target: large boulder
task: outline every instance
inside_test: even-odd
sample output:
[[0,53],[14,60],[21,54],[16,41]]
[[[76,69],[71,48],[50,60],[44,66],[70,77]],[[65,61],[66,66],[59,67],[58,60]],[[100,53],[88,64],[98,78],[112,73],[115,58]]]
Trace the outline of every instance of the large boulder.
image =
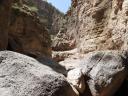
[[88,78],[87,82],[91,92],[93,96],[113,96],[113,95],[118,89],[121,85],[126,77],[128,73],[128,70],[126,66],[128,65],[127,58],[128,60],[128,56],[127,52],[111,51],[102,51],[98,52],[95,52],[89,53],[87,57],[83,61],[83,65],[81,65],[82,69],[82,73],[86,76],[84,77],[88,77]]
[[[120,51],[95,51],[97,52],[92,52],[86,55],[85,58],[86,59],[83,59],[81,64],[79,67],[68,72],[68,76],[67,77],[70,82],[79,92],[84,94],[84,96],[113,96],[117,90],[121,87],[123,82],[126,78],[128,74],[128,69],[127,67],[128,63],[127,58],[128,60],[128,56],[127,52]],[[84,79],[84,83],[82,80]],[[84,75],[84,78],[83,77]]]
[[0,53],[0,96],[75,96],[75,95],[70,85],[66,80],[64,76],[58,73],[57,73],[51,68],[47,66],[40,63],[36,60],[27,56],[17,53],[9,51],[3,51],[1,52]]

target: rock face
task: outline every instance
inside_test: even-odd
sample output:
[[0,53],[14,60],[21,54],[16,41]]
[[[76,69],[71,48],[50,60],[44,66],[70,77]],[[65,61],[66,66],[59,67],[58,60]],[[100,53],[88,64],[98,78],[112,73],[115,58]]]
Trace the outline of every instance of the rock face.
[[24,55],[17,53],[9,51],[3,51],[1,52],[0,53],[0,96],[38,96],[75,96],[75,95],[71,87],[63,76],[57,73],[47,66],[40,63],[34,59]]
[[6,49],[8,42],[8,30],[9,24],[10,12],[12,1],[13,0],[8,0],[4,1],[6,0],[1,0],[0,3],[0,13],[1,11],[0,18],[0,50]]
[[69,37],[68,42],[71,42],[71,40],[75,40],[76,42],[76,46],[79,50],[78,51],[82,53],[86,53],[91,52],[97,50],[108,50],[106,49],[113,50],[123,50],[128,48],[127,45],[127,33],[127,19],[128,7],[127,9],[128,0],[92,0],[94,1],[88,0],[72,0],[72,5],[70,9],[67,14],[68,19],[66,27],[63,29],[65,30],[63,34],[63,31],[62,34],[60,38],[62,38],[64,42],[65,38],[63,37]]
[[128,73],[128,69],[127,67],[128,63],[127,62],[128,54],[126,52],[112,51],[102,51],[98,52],[93,52],[88,54],[86,59],[83,61],[83,65],[81,65],[82,69],[82,73],[84,74],[87,79],[88,76],[87,83],[90,89],[92,96],[113,96],[114,94],[118,89],[126,78]]
[[[127,8],[127,0],[113,0],[115,1],[109,0],[94,0],[93,2],[89,1],[85,1],[83,0],[83,6],[81,3],[81,7],[78,9],[81,10],[79,13],[80,14],[78,18],[79,18],[78,23],[79,21],[78,27],[79,25],[79,35],[78,40],[82,43],[78,44],[79,48],[79,51],[85,53],[96,50],[107,50],[105,49],[114,50],[123,50],[127,48],[126,46],[127,46]],[[84,7],[85,6],[87,7]]]
[[[8,51],[4,51],[0,52],[0,96],[77,96],[116,96],[127,96],[128,82],[127,78],[128,72],[128,52],[118,50],[128,50],[128,30],[127,26],[128,16],[128,0],[72,0],[72,4],[70,9],[65,16],[55,8],[51,5],[49,5],[46,1],[38,0],[14,0],[12,6],[12,11],[10,11],[12,0],[0,0],[0,12],[3,14],[0,14],[0,50],[8,49],[9,50],[19,52],[18,53]],[[54,50],[52,56],[61,65],[59,65],[47,57],[51,57],[52,49]],[[51,47],[51,42],[50,35],[55,36],[56,33],[58,35],[53,39],[52,48]],[[36,60],[27,56],[19,54],[22,53],[30,56],[36,58]],[[67,75],[67,82],[64,76],[59,73]],[[109,51],[100,51],[102,50],[111,50]],[[111,51],[113,50],[117,50],[119,51]]]
[[51,42],[50,35],[49,35],[47,30],[45,26],[42,25],[37,17],[36,13],[31,10],[27,5],[20,3],[18,2],[20,1],[15,1],[13,4],[12,8],[11,19],[10,25],[9,28],[9,38],[8,49],[14,51],[22,53],[29,55],[30,55],[36,58],[41,56],[45,56],[50,57],[51,55],[51,50],[50,45],[51,47]]
[[[69,38],[65,37],[67,35],[64,35],[65,38],[61,37],[59,39],[58,35],[57,37],[53,39],[52,45],[52,49],[55,51],[67,51],[73,49],[75,46],[75,42],[76,44],[75,40],[67,39]],[[64,36],[62,34],[60,35]],[[58,34],[59,34],[59,33],[58,32]]]
[[73,49],[76,47],[76,38],[75,40],[74,35],[76,33],[70,33],[72,32],[71,29],[68,33],[68,28],[72,28],[70,26],[73,24],[69,23],[70,21],[68,20],[73,19],[67,16],[64,16],[66,17],[62,20],[64,20],[62,26],[59,31],[57,35],[53,40],[52,45],[52,49],[55,51],[65,51]]
[[27,4],[30,8],[35,9],[35,10],[37,13],[41,22],[42,23],[46,26],[49,31],[50,34],[52,35],[56,35],[59,31],[63,23],[62,23],[64,18],[64,14],[57,9],[53,6],[44,0],[23,0],[24,3]]

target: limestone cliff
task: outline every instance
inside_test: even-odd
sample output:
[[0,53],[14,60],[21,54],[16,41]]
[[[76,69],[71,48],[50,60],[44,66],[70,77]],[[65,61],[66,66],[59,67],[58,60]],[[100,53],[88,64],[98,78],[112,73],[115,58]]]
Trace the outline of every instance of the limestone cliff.
[[27,4],[30,8],[36,11],[38,16],[39,16],[40,21],[46,26],[47,26],[48,30],[49,28],[49,32],[51,35],[55,35],[57,34],[59,30],[62,25],[63,20],[64,16],[64,14],[57,9],[52,5],[49,3],[45,1],[47,0],[23,0],[23,3]]
[[50,35],[49,35],[47,30],[45,26],[46,25],[43,25],[37,17],[37,15],[35,11],[34,11],[28,6],[21,1],[14,1],[14,2],[12,6],[11,20],[9,28],[9,38],[8,49],[14,51],[16,51],[22,53],[27,54],[36,58],[42,56],[48,56],[48,58],[51,54],[51,47],[50,49],[51,44]]
[[[127,27],[128,5],[128,0],[92,0],[94,1],[86,0],[72,0],[72,5],[70,10],[67,15],[69,16],[70,22],[67,24],[72,26],[66,27],[67,31],[65,31],[65,34],[69,34],[66,36],[73,37],[76,41],[77,47],[79,50],[79,52],[86,53],[97,50],[107,50],[105,49],[113,50],[117,50],[115,49],[122,50],[127,49],[127,41],[128,43],[127,36]],[[70,19],[70,18],[74,18],[75,19]],[[76,23],[73,23],[74,22]]]
[[[128,35],[127,28],[128,30],[127,24],[128,18],[128,0],[72,0],[72,4],[70,10],[67,12],[66,17],[66,22],[62,29],[54,39],[52,46],[53,50],[54,50],[53,54],[53,58],[58,61],[62,61],[63,62],[59,62],[64,66],[69,66],[67,65],[76,66],[79,60],[80,62],[82,57],[87,53],[92,52],[98,50],[127,50],[128,46]],[[57,52],[57,51],[61,51],[62,52]]]
[[[70,9],[67,14],[68,20],[65,29],[64,33],[63,31],[60,37],[62,39],[63,37],[63,41],[66,41],[64,37],[66,33],[66,37],[70,37],[67,39],[69,43],[71,40],[76,39],[73,41],[76,41],[76,46],[79,50],[79,52],[84,53],[86,53],[97,50],[104,50],[108,49],[113,50],[117,50],[115,49],[122,50],[127,49],[127,26],[127,18],[128,14],[127,13],[128,9],[127,7],[128,1],[126,0],[92,0],[94,1],[86,0],[72,0],[72,5]],[[61,44],[60,41],[55,41],[58,42]],[[68,44],[64,45],[67,46]]]
[[[91,74],[89,72],[89,77],[85,77],[85,79],[88,79],[86,83],[90,86],[88,90],[92,90],[91,95],[86,94],[82,96],[123,96],[122,93],[125,96],[128,94],[126,90],[127,90],[128,83],[126,84],[125,82],[115,95],[112,94],[117,87],[116,88],[112,87],[111,88],[106,85],[100,78],[104,79],[101,76],[106,76],[102,74],[104,69],[104,68],[108,68],[104,71],[107,72],[107,70],[112,68],[113,67],[109,68],[107,67],[114,62],[111,61],[108,65],[109,60],[112,60],[110,54],[109,54],[106,59],[106,54],[103,54],[103,58],[97,59],[99,58],[100,55],[92,56],[93,59],[96,60],[98,59],[98,65],[99,64],[101,64],[102,59],[106,61],[102,66],[106,65],[106,67],[102,67],[100,70],[100,66],[96,67],[96,61],[94,61],[94,68],[92,68],[87,65],[87,60],[83,60],[83,58],[87,58],[89,57],[85,54],[95,51],[99,50],[101,53],[102,51],[101,50],[123,50],[123,51],[128,49],[128,0],[72,0],[72,4],[70,9],[67,13],[67,20],[64,26],[64,29],[59,32],[53,43],[53,50],[54,50],[53,54],[53,58],[57,61],[68,70],[76,69],[79,68],[78,65],[81,66],[81,61],[85,62],[85,65],[89,67],[89,68],[85,69],[85,71],[89,70],[87,69],[92,69],[87,72],[84,73],[87,75],[89,71]],[[102,84],[108,87],[106,88],[105,87],[99,91],[94,91],[101,88]],[[92,58],[89,62],[91,67],[92,65],[93,67],[93,61]],[[77,76],[76,74],[80,75],[78,71],[75,71],[73,76]],[[100,76],[95,76],[101,72],[95,72],[98,70],[102,71],[100,75]],[[97,82],[95,83],[93,81],[89,83],[88,80],[92,79]],[[106,89],[108,90],[112,88],[113,89],[109,91],[111,92],[105,91],[102,90]],[[121,79],[118,78],[118,80],[122,80],[123,73],[120,77]],[[101,80],[100,82],[101,86],[98,85],[98,80]],[[76,83],[77,89],[79,89],[77,85],[79,83]],[[90,84],[96,84],[94,87]],[[93,78],[93,76],[97,78],[97,80]],[[104,80],[106,81],[105,82],[109,79],[108,78]],[[111,94],[111,95],[108,94],[106,95],[107,92]],[[94,69],[96,71],[90,71]],[[108,73],[112,73],[109,70]],[[73,47],[69,45],[74,45]],[[80,67],[85,68],[85,66]],[[97,93],[99,92],[103,92],[103,93]],[[109,81],[113,81],[112,79]],[[119,59],[115,60],[118,61]],[[120,83],[118,82],[119,83],[115,85],[117,85]],[[123,56],[120,57],[123,58]],[[76,78],[75,79],[77,82]]]

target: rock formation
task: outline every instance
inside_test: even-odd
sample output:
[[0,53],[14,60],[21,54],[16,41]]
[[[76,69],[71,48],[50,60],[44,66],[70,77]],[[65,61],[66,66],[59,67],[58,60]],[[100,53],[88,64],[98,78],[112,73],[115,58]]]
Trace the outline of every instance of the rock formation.
[[53,6],[44,0],[23,0],[23,4],[24,3],[30,7],[31,9],[36,11],[38,15],[41,22],[42,23],[46,26],[49,31],[50,34],[52,35],[56,35],[60,29],[63,23],[62,23],[64,18],[64,14],[57,9]]
[[[65,15],[58,10],[53,6],[44,0],[0,0],[0,12],[1,10],[0,19],[0,50],[5,50],[0,52],[0,96],[128,96],[128,50],[128,35],[127,31],[128,11],[128,0],[73,0],[70,8]],[[12,51],[5,51],[10,50]]]
[[128,70],[127,63],[128,65],[127,57],[128,59],[128,54],[124,52],[112,51],[107,51],[103,52],[101,51],[99,52],[93,53],[89,53],[88,58],[85,58],[87,59],[83,61],[83,66],[84,66],[82,71],[89,79],[87,81],[89,87],[93,96],[113,96],[114,94],[122,84],[122,83],[128,74]]
[[68,83],[63,75],[57,73],[50,68],[45,65],[40,63],[34,59],[24,55],[17,53],[9,51],[4,51],[0,52],[0,90],[0,96],[76,96],[69,83]]
[[46,56],[50,57],[51,55],[51,50],[50,45],[51,47],[51,42],[50,35],[49,35],[47,30],[45,26],[42,25],[42,24],[37,17],[36,13],[32,11],[29,7],[29,6],[23,4],[19,4],[19,2],[14,2],[12,6],[11,20],[9,28],[9,38],[8,49],[14,51],[30,55],[34,57]]
[[[60,51],[62,51],[61,52],[57,54],[54,52],[55,54],[53,58],[64,58],[62,59],[64,60],[60,59],[62,62],[63,64],[63,61],[68,62],[66,65],[69,65],[70,61],[67,59],[69,58],[74,60],[72,61],[76,61],[76,59],[74,59],[75,55],[77,59],[84,58],[83,54],[84,55],[87,53],[98,50],[127,50],[127,24],[127,0],[92,0],[94,1],[86,0],[72,0],[72,4],[70,10],[66,13],[67,20],[63,28],[54,39],[52,46],[54,51]],[[76,49],[77,51],[71,55],[65,55],[66,57],[62,57],[63,55],[61,54],[60,53],[64,53],[68,51],[71,54],[70,52],[72,49]]]
[[127,49],[127,11],[128,11],[127,7],[128,1],[126,0],[92,0],[94,1],[86,0],[72,0],[72,5],[69,11],[68,10],[67,16],[69,19],[66,27],[64,28],[66,29],[64,35],[63,32],[61,38],[63,38],[65,40],[64,36],[67,35],[66,37],[69,37],[68,42],[71,42],[71,40],[75,39],[76,43],[76,47],[80,50],[77,50],[82,53],[86,53],[91,52],[97,50],[107,50],[105,49],[114,50],[122,50]]
[[[99,52],[92,52],[88,54],[87,54],[86,58],[81,61],[84,63],[81,63],[80,67],[76,69],[71,70],[68,74],[68,78],[70,79],[71,84],[74,84],[72,85],[77,87],[75,88],[80,92],[86,94],[88,93],[86,92],[90,92],[91,95],[88,96],[113,96],[118,89],[119,89],[123,82],[126,78],[128,74],[128,56],[127,52],[111,51],[101,51]],[[88,90],[87,89],[84,84],[86,84],[86,86],[89,86],[90,91]],[[85,82],[82,82],[83,78],[84,75]],[[85,93],[84,91],[83,89],[85,89]],[[87,96],[89,95],[84,95]],[[82,85],[84,86],[81,86]]]
[[[52,46],[53,50],[53,59],[54,59],[59,62],[59,64],[63,66],[68,70],[70,70],[76,68],[82,63],[78,62],[80,61],[84,58],[88,58],[86,54],[95,51],[100,50],[98,51],[105,50],[127,50],[127,45],[128,47],[127,40],[127,28],[128,4],[128,0],[76,0],[72,0],[72,4],[70,10],[67,12],[66,16],[67,20],[64,26],[63,25],[63,30],[60,30],[60,31],[54,39]],[[99,65],[98,66],[96,62],[94,62],[94,67],[93,69],[93,64],[87,65],[90,63],[87,63],[88,59],[84,60],[86,66],[89,66],[84,70],[88,71],[90,67],[90,71],[86,73],[91,80],[88,82],[88,86],[89,86],[93,96],[110,96],[114,95],[115,92],[110,92],[111,87],[117,91],[119,87],[119,86],[115,86],[116,84],[117,82],[120,86],[122,84],[123,80],[122,81],[121,79],[126,79],[126,75],[125,77],[124,74],[120,75],[121,76],[117,75],[117,78],[121,78],[120,81],[114,82],[112,80],[111,85],[114,84],[113,88],[112,86],[109,87],[109,83],[106,83],[108,79],[104,79],[108,76],[108,72],[107,75],[103,74],[102,73],[107,72],[107,70],[113,68],[114,66],[110,64],[115,64],[116,63],[111,63],[108,61],[115,62],[110,60],[113,59],[114,57],[116,61],[120,60],[120,56],[119,54],[119,58],[111,54],[116,54],[112,52],[108,53],[110,54],[112,58],[108,58],[108,59],[105,64],[110,63],[108,67],[108,64],[105,68],[105,65],[101,66]],[[98,78],[97,74],[101,75],[102,82],[103,79],[103,87],[100,81],[100,77]],[[101,62],[103,63],[102,59],[108,57],[103,57],[101,60],[98,64],[101,64],[100,62]],[[117,67],[118,66],[120,65],[120,61],[117,63]],[[97,84],[95,81],[95,77],[97,77],[96,82],[97,80]],[[94,60],[90,60],[91,63]],[[114,74],[114,78],[116,79],[116,77]],[[92,96],[86,94],[87,96]],[[72,50],[76,50],[75,52]],[[102,75],[104,76],[106,77],[102,77]],[[122,71],[117,70],[120,72]],[[123,58],[122,55],[121,58]],[[91,71],[92,73],[89,72]],[[116,66],[115,69],[116,70]],[[105,86],[104,85],[105,82]]]
[[[1,31],[3,35],[0,39],[1,39],[0,42],[1,49],[6,49],[30,55],[36,58],[42,56],[46,56],[50,57],[51,55],[51,43],[50,34],[53,35],[57,33],[61,25],[59,21],[60,17],[61,19],[64,17],[63,13],[59,12],[56,8],[44,1],[38,0],[13,0],[12,11],[10,14],[11,4],[11,0],[5,4],[5,1],[1,1],[1,12],[4,14],[1,14]],[[10,19],[12,21],[9,21],[9,17]],[[7,10],[6,11],[6,12],[3,11]],[[6,15],[6,20],[5,18]],[[3,42],[4,40],[4,44]],[[46,21],[48,22],[45,22]]]

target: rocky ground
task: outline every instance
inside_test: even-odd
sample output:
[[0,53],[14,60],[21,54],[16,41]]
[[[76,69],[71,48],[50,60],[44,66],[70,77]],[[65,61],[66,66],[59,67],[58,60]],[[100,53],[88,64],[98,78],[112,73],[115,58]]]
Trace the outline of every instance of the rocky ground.
[[48,3],[44,0],[1,0],[0,3],[0,56],[0,96],[128,96],[128,65],[127,34],[128,0],[73,0],[70,8],[66,14],[64,14]]

